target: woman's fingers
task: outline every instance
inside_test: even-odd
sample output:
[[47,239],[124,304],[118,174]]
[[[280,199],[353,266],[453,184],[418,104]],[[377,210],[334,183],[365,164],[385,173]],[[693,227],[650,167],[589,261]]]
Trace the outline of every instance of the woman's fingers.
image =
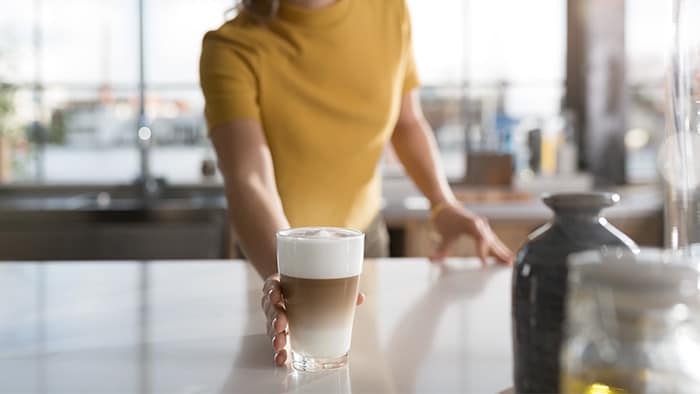
[[273,287],[277,286],[279,282],[277,280],[267,279],[264,283],[263,290],[262,288],[263,294],[269,294]]
[[513,260],[513,254],[507,246],[499,239],[495,235],[489,240],[490,246],[489,255],[497,259],[501,263],[508,265],[511,265]]
[[272,336],[272,345],[275,352],[278,352],[284,349],[286,345],[287,341],[287,335],[286,331],[283,331]]
[[261,303],[262,308],[265,313],[268,320],[271,320],[275,312],[280,309],[284,309],[284,299],[279,285],[279,281],[275,280],[267,280],[263,289],[264,293]]
[[280,333],[278,332],[286,331],[288,326],[288,322],[287,317],[285,311],[281,308],[272,319],[270,326],[274,333]]
[[358,294],[357,300],[357,304],[358,306],[364,303],[365,299],[365,297],[364,293],[360,292]]
[[274,335],[280,332],[287,330],[288,326],[288,322],[286,314],[284,309],[278,306],[277,306],[271,314],[267,318],[267,334],[270,338]]
[[513,254],[503,243],[499,241],[500,242],[496,242],[491,252],[492,256],[494,257],[502,263],[508,265],[512,265],[514,260]]
[[444,260],[449,254],[456,239],[457,238],[450,238],[446,239],[443,239],[437,249],[430,258],[431,261],[437,261]]
[[282,305],[283,303],[283,297],[281,291],[281,289],[278,284],[277,286],[272,287],[270,291],[268,296],[270,301],[270,304],[275,305]]
[[486,267],[487,265],[487,260],[489,253],[492,248],[489,241],[487,240],[480,240],[482,241],[478,243],[477,248],[478,257],[479,257],[482,267]]
[[265,295],[262,301],[262,308],[265,314],[268,321],[271,321],[274,317],[275,313],[284,312],[285,308],[282,302],[274,303],[271,302],[271,298]]
[[275,353],[274,356],[274,360],[277,366],[284,366],[287,359],[287,353],[286,349],[281,349],[281,350]]
[[265,280],[264,285],[262,290],[265,294],[269,293],[272,288],[276,286],[279,286],[279,275],[275,274],[270,276]]
[[279,275],[272,275],[265,280],[263,287],[263,296],[261,300],[261,306],[265,314],[267,322],[267,333],[271,341],[274,352],[274,360],[276,364],[280,366],[284,365],[287,359],[287,353],[285,349],[288,335],[287,330],[288,322],[284,306],[284,299],[279,282]]
[[513,254],[503,243],[496,238],[490,239],[492,240],[484,239],[477,245],[477,251],[479,259],[484,267],[487,265],[487,257],[494,257],[500,263],[508,265],[512,265],[513,261]]

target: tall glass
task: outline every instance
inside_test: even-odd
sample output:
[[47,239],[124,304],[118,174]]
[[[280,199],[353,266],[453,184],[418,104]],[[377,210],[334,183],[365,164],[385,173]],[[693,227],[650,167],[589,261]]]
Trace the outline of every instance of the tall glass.
[[327,227],[310,227],[284,230],[277,233],[277,251],[278,267],[289,325],[289,335],[292,365],[295,369],[303,371],[314,371],[338,368],[346,365],[350,348],[354,316],[359,287],[359,279],[362,269],[364,250],[364,233],[348,229]]

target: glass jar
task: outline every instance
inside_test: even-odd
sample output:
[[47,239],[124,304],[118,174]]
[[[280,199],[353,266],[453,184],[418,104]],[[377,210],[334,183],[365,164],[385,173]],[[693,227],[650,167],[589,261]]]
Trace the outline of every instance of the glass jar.
[[679,250],[688,255],[698,256],[700,249],[700,55],[700,25],[697,20],[700,16],[700,2],[693,0],[673,0],[673,31],[668,71],[665,122],[666,137],[660,147],[657,159],[657,163],[665,189],[665,242],[667,247]]
[[700,393],[700,340],[698,320],[699,302],[698,281],[700,277],[697,269],[669,252],[647,249],[636,254],[606,250],[574,254],[569,258],[570,272],[568,283],[568,294],[565,339],[561,354],[562,372],[562,393]]

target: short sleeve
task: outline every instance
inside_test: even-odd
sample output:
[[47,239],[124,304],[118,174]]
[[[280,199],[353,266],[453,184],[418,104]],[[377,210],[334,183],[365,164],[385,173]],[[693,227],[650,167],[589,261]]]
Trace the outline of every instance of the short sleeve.
[[412,30],[410,14],[404,0],[404,8],[402,25],[403,29],[404,45],[403,55],[404,57],[404,73],[402,93],[405,94],[418,87],[419,87],[420,83],[415,62],[413,47]]
[[205,116],[210,130],[220,125],[233,120],[244,119],[260,120],[257,77],[252,56],[244,51],[239,50],[231,43],[213,38],[210,32],[204,37],[200,62],[200,82],[205,101]]

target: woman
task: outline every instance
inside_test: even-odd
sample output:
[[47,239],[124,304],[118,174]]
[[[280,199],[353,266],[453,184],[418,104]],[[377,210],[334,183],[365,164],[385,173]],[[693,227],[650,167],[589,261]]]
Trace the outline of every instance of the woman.
[[482,262],[490,255],[506,265],[512,263],[512,254],[494,234],[485,220],[463,209],[451,191],[439,162],[435,139],[419,105],[417,89],[419,84],[413,57],[410,22],[405,0],[244,0],[238,16],[204,37],[200,66],[201,85],[206,101],[205,113],[225,184],[231,221],[248,258],[265,282],[263,304],[275,353],[274,359],[280,366],[286,361],[286,318],[276,275],[275,234],[280,229],[303,226],[334,226],[356,228],[366,232],[367,257],[386,257],[388,245],[386,229],[380,217],[380,175],[376,167],[386,144],[390,142],[407,173],[430,202],[433,224],[442,241],[434,257],[443,258],[459,236],[465,234],[474,238]]

